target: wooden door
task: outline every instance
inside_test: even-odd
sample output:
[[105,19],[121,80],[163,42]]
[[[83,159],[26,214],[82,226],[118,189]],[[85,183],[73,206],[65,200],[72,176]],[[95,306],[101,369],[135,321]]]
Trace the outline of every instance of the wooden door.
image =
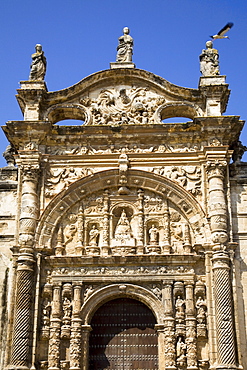
[[131,370],[135,369],[142,370],[158,370],[158,352],[157,335],[154,327],[156,322],[153,314],[147,306],[136,300],[125,298],[121,298],[110,301],[101,306],[96,312],[91,322],[92,332],[90,333],[89,348],[89,370],[109,370],[113,369],[118,370]]

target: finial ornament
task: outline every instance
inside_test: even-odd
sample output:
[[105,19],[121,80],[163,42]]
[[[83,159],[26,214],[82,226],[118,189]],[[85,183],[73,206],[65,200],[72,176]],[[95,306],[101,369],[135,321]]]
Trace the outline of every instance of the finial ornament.
[[35,48],[36,52],[31,56],[32,58],[32,63],[30,67],[31,69],[29,77],[29,80],[44,80],[45,75],[46,71],[46,64],[47,64],[45,55],[44,54],[44,50],[43,52],[42,47],[40,44],[36,44]]
[[123,35],[119,37],[118,42],[119,40],[119,44],[117,48],[117,56],[116,61],[121,63],[124,62],[132,62],[133,48],[133,38],[129,35],[129,31],[130,32],[128,27],[124,27],[123,31]]
[[219,57],[218,50],[214,49],[213,46],[213,42],[211,41],[207,41],[206,44],[206,49],[203,49],[201,54],[199,58],[200,58],[200,72],[202,73],[203,77],[210,76],[215,76],[220,74],[219,67]]

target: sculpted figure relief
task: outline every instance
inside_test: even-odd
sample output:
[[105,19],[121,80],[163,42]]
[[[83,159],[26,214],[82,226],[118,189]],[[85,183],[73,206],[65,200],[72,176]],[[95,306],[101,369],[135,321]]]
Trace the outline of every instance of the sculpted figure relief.
[[31,68],[29,79],[30,80],[44,80],[45,75],[46,71],[46,67],[47,61],[46,63],[46,58],[42,49],[42,47],[40,44],[36,44],[35,48],[36,52],[33,54],[32,55],[32,63],[30,68]]
[[99,230],[97,229],[95,225],[93,225],[92,228],[89,233],[89,245],[92,246],[96,246],[97,244],[97,239],[99,234]]
[[133,46],[133,39],[129,34],[129,28],[127,27],[126,26],[123,30],[123,35],[119,37],[119,44],[117,48],[117,57],[116,61],[119,62],[132,62]]
[[63,308],[64,314],[64,318],[70,318],[71,315],[72,305],[70,301],[66,296],[63,301]]
[[203,76],[203,77],[208,76],[215,76],[220,74],[219,69],[219,55],[217,50],[213,48],[213,42],[211,41],[207,41],[206,44],[206,48],[208,49],[203,49],[201,54],[200,57],[200,70]]
[[157,227],[155,227],[154,223],[150,229],[149,228],[150,244],[157,244],[158,240],[159,233]]

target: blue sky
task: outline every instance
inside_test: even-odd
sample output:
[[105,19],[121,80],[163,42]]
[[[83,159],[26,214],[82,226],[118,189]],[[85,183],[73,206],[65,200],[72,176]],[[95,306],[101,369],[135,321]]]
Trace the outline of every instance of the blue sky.
[[[193,88],[197,88],[200,75],[198,57],[210,35],[216,33],[229,21],[234,22],[234,27],[229,31],[230,40],[218,40],[214,42],[214,47],[219,50],[221,75],[226,75],[231,93],[226,115],[239,115],[244,121],[247,117],[247,74],[246,70],[247,54],[247,0],[241,0],[120,0],[2,0],[0,6],[1,32],[0,36],[1,56],[1,70],[0,109],[1,125],[10,120],[23,120],[22,114],[15,97],[16,90],[19,86],[19,81],[28,79],[31,60],[30,56],[34,51],[35,43],[41,43],[48,62],[46,80],[49,91],[63,89],[76,83],[88,75],[109,68],[109,63],[115,61],[118,38],[122,33],[123,27],[128,26],[135,43],[133,60],[137,68],[148,70],[177,85]],[[3,152],[7,144],[4,134],[0,131],[0,152]],[[247,146],[247,126],[242,130],[241,141]],[[0,167],[6,165],[5,161],[0,154]]]

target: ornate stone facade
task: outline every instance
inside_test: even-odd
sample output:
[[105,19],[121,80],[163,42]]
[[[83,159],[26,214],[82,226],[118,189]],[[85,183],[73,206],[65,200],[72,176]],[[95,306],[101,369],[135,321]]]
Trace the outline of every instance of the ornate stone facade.
[[[1,280],[2,294],[1,323],[1,369],[89,370],[95,368],[124,369],[218,369],[247,369],[244,304],[247,299],[246,268],[246,214],[247,168],[239,156],[239,136],[243,123],[238,116],[223,116],[228,101],[229,91],[224,76],[213,75],[201,77],[198,89],[189,89],[176,86],[153,74],[122,63],[120,58],[111,69],[93,74],[68,89],[49,93],[43,80],[22,81],[17,98],[24,115],[24,121],[10,121],[2,128],[11,144],[12,154],[7,166],[1,170],[1,224],[2,235]],[[116,314],[124,318],[116,306],[128,298],[133,308],[138,300],[150,311],[150,322],[146,321],[142,305],[136,308],[138,323],[117,331],[110,321],[102,333],[100,327],[104,321],[97,322],[97,311],[108,302],[114,301],[113,322],[118,324]],[[82,126],[61,126],[56,123],[65,119],[82,119]],[[183,116],[190,120],[186,123],[165,123],[164,118]],[[108,361],[106,365],[94,365],[98,361]],[[231,156],[239,159],[230,165]],[[94,348],[105,349],[100,355]],[[104,345],[100,344],[102,335],[105,339]],[[97,343],[92,344],[92,334]]]

